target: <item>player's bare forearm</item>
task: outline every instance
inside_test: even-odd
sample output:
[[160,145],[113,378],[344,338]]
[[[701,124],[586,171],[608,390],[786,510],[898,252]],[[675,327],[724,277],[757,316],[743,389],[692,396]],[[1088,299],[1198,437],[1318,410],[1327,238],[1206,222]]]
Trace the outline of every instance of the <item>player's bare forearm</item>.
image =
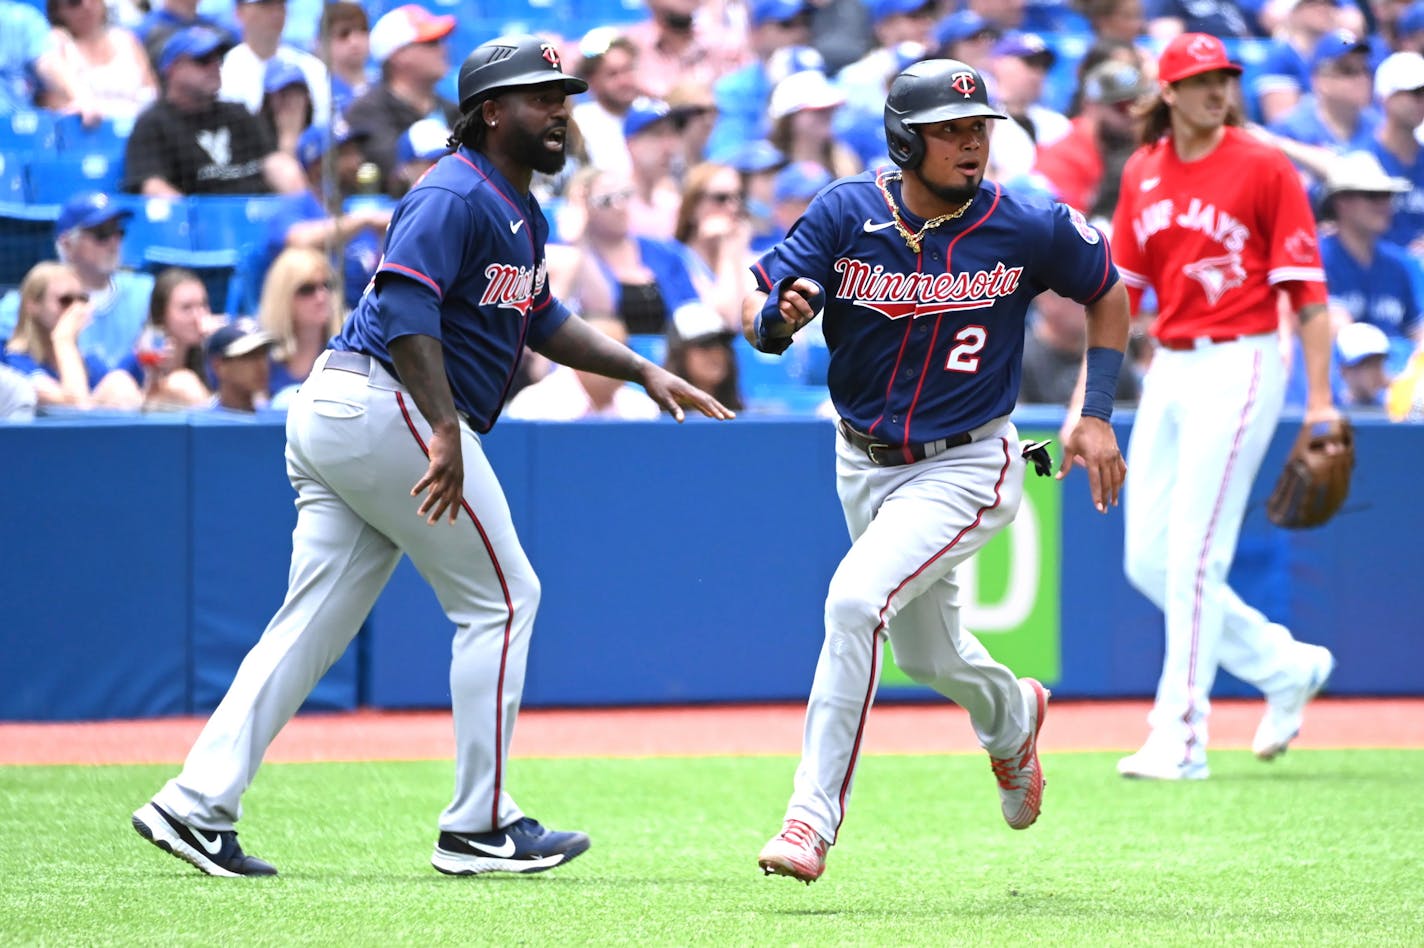
[[1127,290],[1119,281],[1107,293],[1085,307],[1087,318],[1087,348],[1099,347],[1125,351],[1130,329],[1130,309]]
[[441,342],[432,336],[413,334],[396,337],[388,345],[390,356],[400,379],[410,393],[420,413],[431,426],[432,435],[426,446],[428,468],[411,490],[411,497],[427,494],[418,507],[418,513],[434,525],[448,510],[450,522],[454,522],[463,503],[463,463],[459,419],[446,373]]
[[600,332],[576,315],[571,315],[536,351],[554,361],[573,368],[625,381],[643,383],[650,363],[631,349]]
[[1322,420],[1339,415],[1334,408],[1329,378],[1333,332],[1326,304],[1312,303],[1301,307],[1297,314],[1307,385],[1307,402],[1306,407],[1307,421]]
[[745,294],[742,306],[742,329],[744,338],[755,346],[756,340],[756,319],[766,302],[768,295],[756,289],[750,289]]

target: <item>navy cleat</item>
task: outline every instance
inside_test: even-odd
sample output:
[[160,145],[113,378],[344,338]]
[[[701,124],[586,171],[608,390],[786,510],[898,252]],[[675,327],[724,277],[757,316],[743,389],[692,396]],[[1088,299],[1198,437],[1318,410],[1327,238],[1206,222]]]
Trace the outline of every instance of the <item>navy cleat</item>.
[[257,876],[275,876],[277,869],[265,861],[243,853],[234,830],[208,831],[191,826],[154,802],[149,802],[135,811],[132,817],[132,825],[139,834],[159,848],[191,864],[208,875],[224,877]]
[[591,839],[583,832],[550,830],[531,818],[525,817],[501,829],[486,833],[472,834],[442,831],[434,851],[431,864],[442,873],[453,875],[469,875],[493,872],[534,873],[557,867],[589,849]]

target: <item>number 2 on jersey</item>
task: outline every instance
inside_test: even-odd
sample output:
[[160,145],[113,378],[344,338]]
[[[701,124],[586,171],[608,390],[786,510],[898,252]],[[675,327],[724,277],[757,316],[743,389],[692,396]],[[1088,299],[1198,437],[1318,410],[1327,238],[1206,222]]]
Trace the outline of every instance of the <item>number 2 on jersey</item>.
[[977,354],[983,349],[987,341],[987,331],[985,327],[973,325],[963,328],[956,333],[954,338],[957,344],[951,349],[945,367],[947,371],[976,374],[981,364]]

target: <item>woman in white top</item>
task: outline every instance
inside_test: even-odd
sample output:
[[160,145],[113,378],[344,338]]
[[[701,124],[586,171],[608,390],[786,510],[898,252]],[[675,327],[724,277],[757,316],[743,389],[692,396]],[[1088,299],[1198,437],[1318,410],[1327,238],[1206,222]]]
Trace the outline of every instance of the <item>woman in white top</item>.
[[[77,77],[90,107],[104,117],[112,119],[131,119],[157,97],[157,83],[147,56],[141,44],[131,31],[109,24],[105,0],[47,0],[46,11],[53,30],[54,45],[58,53]],[[66,109],[72,104],[65,101],[45,102],[49,108]]]

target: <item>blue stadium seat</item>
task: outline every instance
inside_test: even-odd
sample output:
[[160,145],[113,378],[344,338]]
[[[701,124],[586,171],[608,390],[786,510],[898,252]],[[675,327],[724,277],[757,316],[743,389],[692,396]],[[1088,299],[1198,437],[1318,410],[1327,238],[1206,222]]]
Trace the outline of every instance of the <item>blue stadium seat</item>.
[[214,256],[208,264],[235,266],[243,251],[255,243],[266,241],[268,222],[285,201],[281,196],[263,195],[259,196],[192,196],[188,200],[193,251]]
[[116,193],[122,177],[122,161],[99,153],[81,155],[51,154],[32,156],[27,173],[30,199],[38,203],[62,204],[75,193],[89,190]]
[[56,114],[43,110],[30,111],[19,111],[0,116],[0,151],[54,152],[56,145]]
[[0,286],[18,285],[32,266],[41,261],[55,258],[54,224],[60,209],[58,205],[39,205],[27,203],[0,203]]
[[0,203],[11,204],[25,204],[29,199],[26,170],[29,158],[28,153],[0,151]]
[[120,202],[133,211],[122,246],[121,263],[136,269],[160,267],[165,259],[191,252],[192,245],[186,199],[173,200],[125,195],[118,198]]
[[763,353],[755,349],[739,334],[733,338],[732,346],[738,365],[741,388],[748,400],[767,392],[781,389],[798,384],[790,373],[792,365],[785,355],[780,356]]
[[133,125],[133,118],[121,120],[103,119],[92,127],[85,127],[77,115],[63,115],[56,120],[56,145],[60,154],[75,153],[85,155],[98,154],[122,161]]
[[570,0],[572,7],[572,20],[579,24],[578,30],[568,31],[572,37],[577,39],[594,26],[606,24],[627,24],[646,19],[650,13],[642,0]]

